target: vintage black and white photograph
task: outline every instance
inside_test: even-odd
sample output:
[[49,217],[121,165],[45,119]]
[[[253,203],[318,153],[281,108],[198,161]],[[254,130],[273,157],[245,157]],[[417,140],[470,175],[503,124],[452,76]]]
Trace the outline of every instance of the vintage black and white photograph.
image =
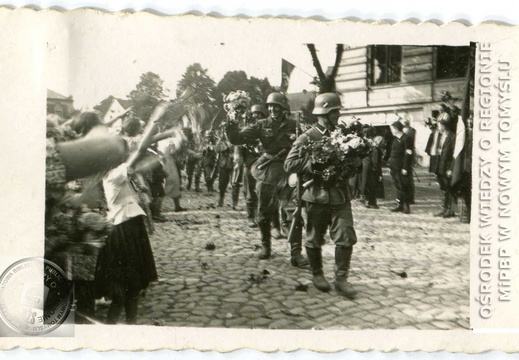
[[[60,266],[74,285],[77,325],[121,324],[184,327],[266,329],[372,329],[469,330],[469,252],[471,209],[471,176],[475,43],[460,45],[359,43],[346,33],[342,43],[296,37],[291,43],[279,42],[263,23],[260,35],[236,34],[230,39],[156,22],[153,35],[126,23],[120,24],[124,39],[106,34],[101,38],[78,33],[73,43],[67,33],[50,43],[46,69],[46,89],[45,258]],[[63,67],[64,53],[70,62]]]

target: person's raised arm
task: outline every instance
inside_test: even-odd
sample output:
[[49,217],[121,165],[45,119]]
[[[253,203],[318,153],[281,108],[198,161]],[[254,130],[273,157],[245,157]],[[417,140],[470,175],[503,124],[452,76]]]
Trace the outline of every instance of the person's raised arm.
[[144,154],[146,150],[153,142],[153,138],[158,126],[158,123],[160,119],[166,112],[171,103],[163,101],[157,105],[152,114],[149,120],[143,133],[142,139],[136,151],[132,154],[130,156],[127,161],[128,166],[133,168],[137,162],[140,157]]

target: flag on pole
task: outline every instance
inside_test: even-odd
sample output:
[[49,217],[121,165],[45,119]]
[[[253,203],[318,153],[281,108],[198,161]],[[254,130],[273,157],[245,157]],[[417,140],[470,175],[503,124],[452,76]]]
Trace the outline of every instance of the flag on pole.
[[282,63],[281,74],[282,76],[280,90],[281,88],[281,91],[286,93],[288,89],[290,78],[290,76],[295,67],[295,65],[291,64],[291,63],[284,59],[282,59]]
[[462,104],[461,115],[458,119],[456,130],[455,148],[454,148],[451,186],[455,188],[459,185],[465,172],[469,172],[471,168],[467,168],[466,156],[471,156],[471,154],[466,154],[471,150],[466,148],[469,133],[466,125],[470,116],[470,106],[471,86],[472,70],[473,64],[471,60],[471,56],[469,56],[469,61],[465,86],[464,96]]

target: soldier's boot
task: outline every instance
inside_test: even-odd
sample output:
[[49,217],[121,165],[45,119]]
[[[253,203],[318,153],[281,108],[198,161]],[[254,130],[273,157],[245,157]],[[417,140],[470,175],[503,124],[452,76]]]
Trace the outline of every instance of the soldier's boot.
[[[162,208],[163,198],[154,198],[151,203],[150,205],[150,209],[152,213],[152,218],[154,221],[161,222],[166,222],[169,220],[164,216],[162,214]],[[152,206],[151,206],[153,203],[153,209]]]
[[447,208],[448,196],[446,191],[443,191],[443,197],[442,210],[437,213],[434,214],[435,217],[443,217],[445,214],[447,210]]
[[271,254],[271,234],[270,221],[267,219],[263,219],[259,221],[259,226],[261,234],[261,239],[262,247],[261,251],[259,255],[259,259],[263,259],[262,260],[270,258]]
[[404,210],[404,206],[402,202],[398,199],[397,200],[397,204],[394,208],[389,211],[394,212],[403,212]]
[[188,191],[190,191],[192,186],[192,176],[188,176],[188,183],[186,189]]
[[467,206],[464,203],[461,211],[460,222],[463,223],[469,224],[470,222],[470,213]]
[[409,202],[405,202],[403,206],[403,213],[406,214],[410,214],[410,206]]
[[335,251],[336,273],[335,282],[334,284],[337,292],[342,295],[352,300],[358,292],[348,283],[348,278],[350,269],[350,265],[352,256],[353,246],[344,247],[342,246],[336,246]]
[[232,209],[235,210],[240,210],[238,206],[239,198],[240,186],[236,185],[235,184],[232,188]]
[[256,221],[256,206],[255,206],[252,204],[248,203],[247,206],[247,219],[248,225],[250,228],[254,228],[258,227],[258,225]]
[[279,239],[282,237],[280,229],[280,223],[279,214],[277,211],[276,213],[272,219],[272,237],[275,239]]
[[180,205],[180,197],[175,197],[177,198],[173,198],[175,206],[174,211],[177,212],[182,212],[188,210]]
[[212,182],[208,182],[207,184],[206,182],[207,187],[207,191],[210,193],[213,193],[214,191],[213,183]]
[[[296,225],[301,227],[298,229],[294,229],[295,234],[291,234],[291,238],[289,240],[290,245],[291,263],[292,266],[301,268],[309,265],[309,261],[302,255],[302,225],[303,224],[299,223]],[[294,219],[293,221],[298,221]]]
[[313,276],[312,281],[315,287],[319,290],[323,292],[327,292],[331,290],[331,286],[324,276],[323,269],[321,248],[312,248],[306,247],[306,250]]
[[202,191],[200,187],[200,176],[196,176],[198,177],[195,177],[195,192],[199,192],[198,193]]
[[451,191],[447,191],[447,199],[446,203],[447,205],[446,210],[443,216],[443,218],[448,218],[455,217],[455,213],[454,209],[455,203],[455,197],[449,192]]
[[219,207],[223,207],[224,205],[225,197],[224,195],[220,195],[219,200],[217,206]]

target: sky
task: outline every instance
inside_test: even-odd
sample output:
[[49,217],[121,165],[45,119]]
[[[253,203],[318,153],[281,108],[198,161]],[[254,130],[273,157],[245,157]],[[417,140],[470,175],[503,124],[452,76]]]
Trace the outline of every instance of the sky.
[[[282,57],[295,65],[288,92],[313,91],[316,86],[309,84],[315,71],[309,51],[302,39],[296,39],[292,42],[275,43],[275,33],[268,32],[262,35],[244,21],[240,21],[249,35],[239,34],[233,29],[218,29],[219,24],[202,30],[199,26],[172,25],[150,19],[153,15],[144,16],[142,26],[134,26],[124,17],[101,27],[79,25],[79,21],[60,22],[61,17],[57,14],[57,24],[49,25],[49,38],[46,57],[46,87],[66,96],[73,95],[75,108],[84,110],[91,108],[110,95],[124,99],[135,87],[142,73],[150,71],[157,73],[164,81],[164,85],[173,99],[177,84],[188,65],[197,62],[208,69],[208,73],[217,83],[227,71],[242,70],[249,76],[268,78],[272,86],[280,86]],[[335,43],[316,45],[323,68],[335,62]]]

